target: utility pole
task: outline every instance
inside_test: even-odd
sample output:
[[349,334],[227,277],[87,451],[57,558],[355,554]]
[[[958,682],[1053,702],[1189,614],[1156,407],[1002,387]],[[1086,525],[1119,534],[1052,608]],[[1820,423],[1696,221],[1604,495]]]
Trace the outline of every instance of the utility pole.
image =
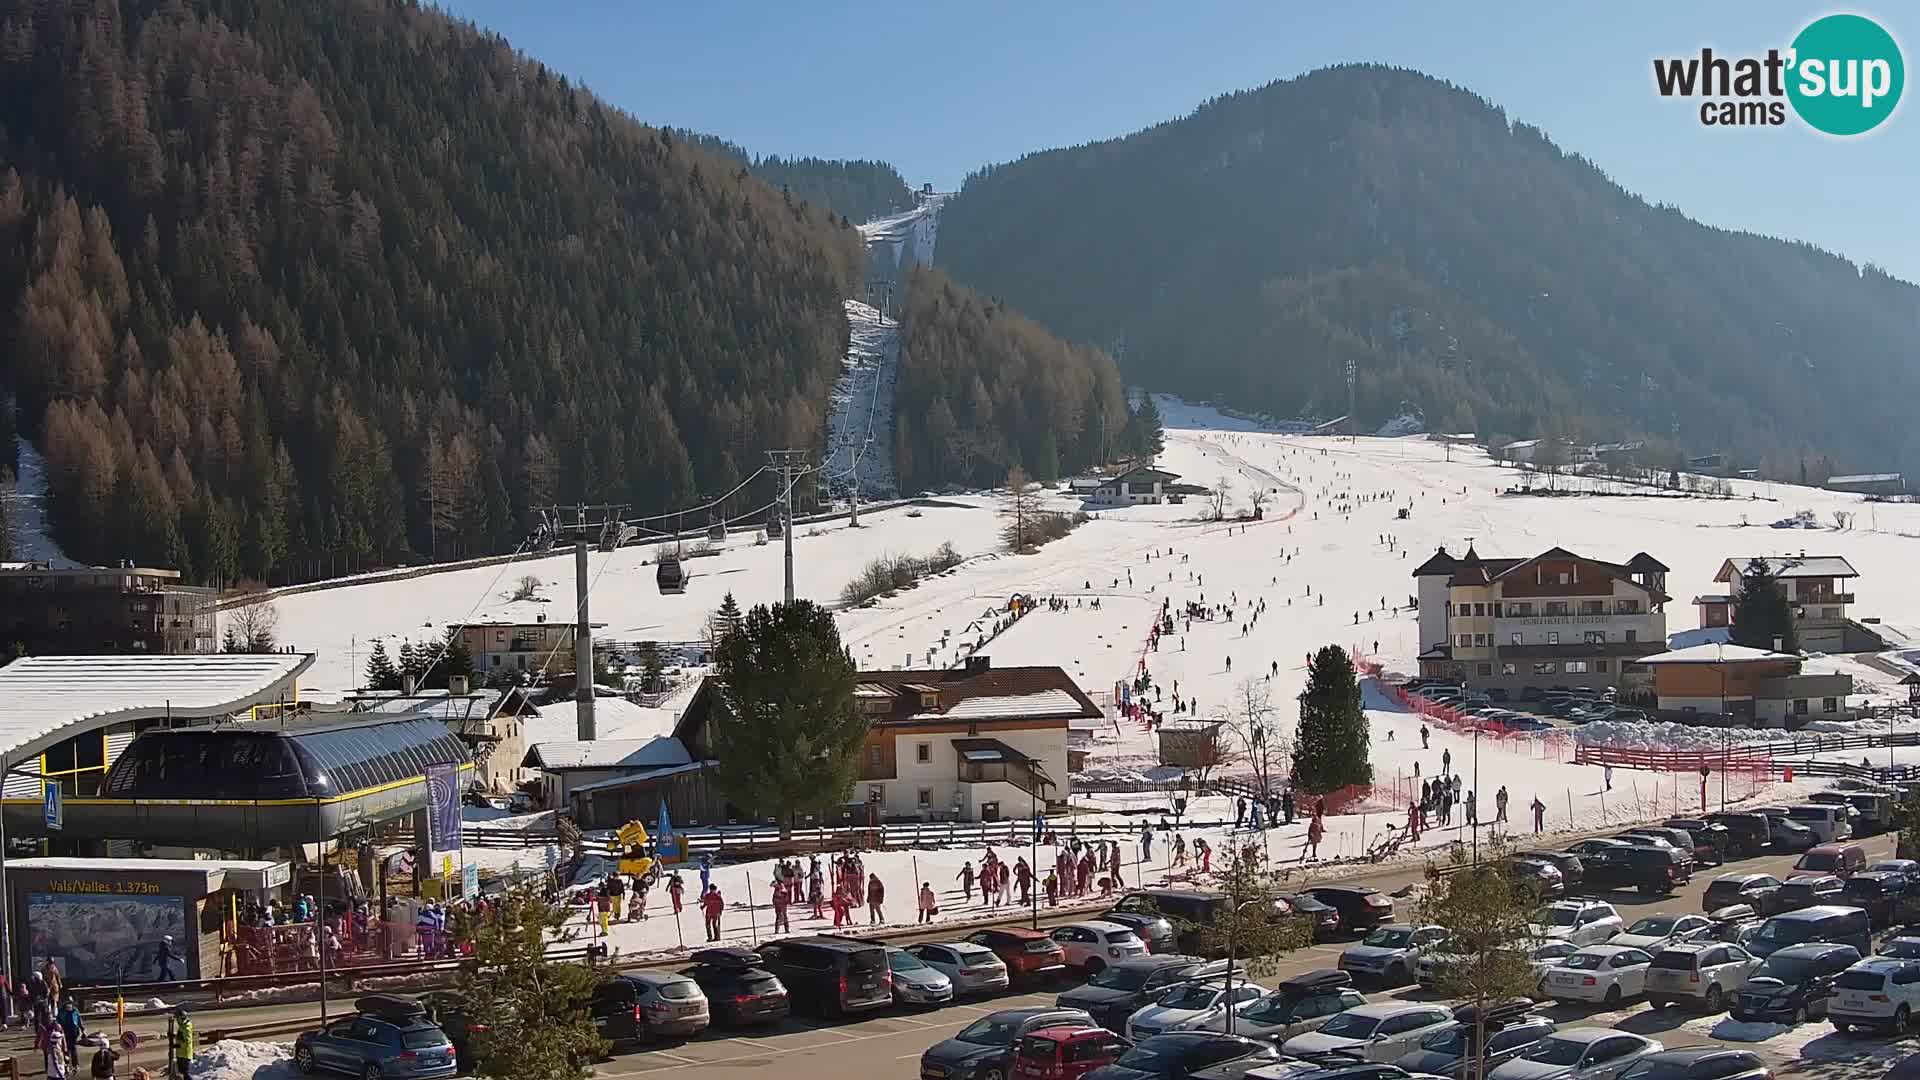
[[596,733],[592,639],[588,605],[588,544],[583,531],[575,546],[576,595],[577,599],[575,644],[577,736],[580,741],[595,741]]
[[770,464],[778,473],[781,479],[785,519],[783,531],[785,580],[784,599],[786,604],[793,604],[795,597],[793,567],[793,536],[792,491],[797,479],[807,471],[806,452],[799,450],[768,450],[767,454]]
[[1356,370],[1355,361],[1350,358],[1346,361],[1345,372],[1347,386],[1349,393],[1349,408],[1348,419],[1350,438],[1350,442],[1357,442],[1357,418],[1355,414],[1355,392]]

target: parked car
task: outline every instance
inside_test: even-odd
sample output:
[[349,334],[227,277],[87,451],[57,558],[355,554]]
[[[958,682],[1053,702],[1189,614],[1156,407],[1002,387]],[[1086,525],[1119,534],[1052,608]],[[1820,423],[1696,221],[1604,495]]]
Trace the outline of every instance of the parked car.
[[1085,1074],[1088,1080],[1241,1080],[1251,1070],[1278,1063],[1280,1055],[1271,1044],[1238,1036],[1209,1032],[1179,1032],[1159,1036],[1137,1043],[1114,1062]]
[[1584,876],[1587,887],[1604,887],[1611,875],[1606,868],[1616,852],[1629,846],[1625,841],[1611,838],[1591,838],[1570,844],[1568,850],[1581,858],[1585,871]]
[[1131,929],[1117,923],[1094,920],[1061,925],[1049,931],[1047,935],[1061,947],[1066,965],[1092,975],[1114,962],[1148,955],[1147,946]]
[[1782,882],[1772,875],[1757,873],[1738,873],[1722,875],[1709,884],[1703,896],[1703,909],[1709,911],[1736,904],[1747,904],[1760,914],[1771,914],[1783,909],[1777,894]]
[[1904,959],[1920,959],[1920,937],[1902,936],[1885,939],[1876,949],[1875,955],[1894,957]]
[[1742,858],[1754,856],[1767,849],[1771,843],[1771,820],[1764,814],[1745,812],[1723,812],[1708,815],[1708,822],[1723,826],[1728,830],[1729,850],[1732,855]]
[[807,1008],[838,1015],[888,1007],[893,1001],[890,971],[884,946],[874,942],[832,935],[780,939],[761,945],[757,951],[765,967],[785,985],[793,999]]
[[454,1049],[459,1073],[470,1072],[477,1060],[473,1046],[472,1037],[475,1033],[486,1030],[485,1026],[470,1021],[464,996],[455,990],[436,990],[422,994],[419,1000],[426,1010],[427,1018],[446,1033]]
[[1747,942],[1749,950],[1764,957],[1782,948],[1813,942],[1824,942],[1849,945],[1863,955],[1871,951],[1870,924],[1866,912],[1860,908],[1824,905],[1779,914],[1765,921]]
[[1332,1052],[1353,1053],[1369,1061],[1390,1062],[1398,1059],[1417,1047],[1422,1039],[1453,1021],[1452,1011],[1444,1006],[1400,1001],[1367,1004],[1336,1014],[1315,1030],[1289,1038],[1280,1046],[1283,1053],[1296,1056]]
[[[1275,990],[1232,1016],[1233,1033],[1278,1043],[1316,1027],[1328,1017],[1367,1003],[1367,999],[1352,988],[1353,978],[1345,972],[1321,970],[1282,981]],[[1200,1025],[1201,1030],[1226,1031],[1228,1022],[1227,1013],[1223,1012]]]
[[1763,921],[1750,904],[1732,904],[1708,912],[1709,927],[1694,934],[1689,940],[1700,941],[1710,940],[1733,944],[1744,944],[1751,935],[1756,932]]
[[1874,955],[1860,961],[1835,976],[1829,1002],[1829,1018],[1836,1030],[1843,1032],[1862,1027],[1902,1034],[1912,1034],[1915,1014],[1920,1012],[1920,961]]
[[954,984],[949,977],[903,949],[888,946],[886,952],[895,1004],[930,1006],[951,1002],[955,995]]
[[1224,1014],[1229,1008],[1237,1013],[1251,1006],[1268,992],[1267,987],[1242,979],[1235,979],[1229,989],[1226,980],[1210,980],[1176,984],[1164,990],[1148,1004],[1137,1010],[1127,1019],[1125,1034],[1135,1042],[1171,1031],[1199,1030],[1207,1026],[1209,1021]]
[[1866,870],[1859,872],[1846,879],[1840,902],[1866,909],[1872,924],[1878,928],[1905,921],[1920,905],[1920,877],[1899,872]]
[[1795,911],[1822,904],[1840,903],[1844,892],[1844,884],[1838,877],[1831,875],[1799,875],[1788,878],[1776,893],[1781,911]]
[[[1547,971],[1578,950],[1580,946],[1563,938],[1546,938],[1538,940],[1517,943],[1525,952],[1525,960],[1533,970],[1536,980],[1537,998],[1547,998],[1544,981]],[[1463,957],[1448,952],[1449,943],[1444,941],[1423,952],[1416,965],[1416,981],[1422,988],[1433,989],[1441,982],[1446,966],[1451,962],[1458,962]]]
[[1609,944],[1639,948],[1650,952],[1655,951],[1667,944],[1691,934],[1711,927],[1711,921],[1703,915],[1677,915],[1664,914],[1645,917],[1636,921],[1622,933],[1610,939]]
[[[1691,879],[1693,862],[1690,856],[1663,843],[1656,845],[1629,844],[1613,851],[1600,866],[1605,872],[1604,880],[1616,888],[1634,888],[1646,895],[1668,895]],[[1590,867],[1588,877],[1590,884],[1594,879],[1594,872]]]
[[1007,989],[1010,984],[1010,973],[1006,964],[988,948],[968,942],[934,942],[907,945],[905,951],[947,977],[953,983],[956,994],[975,994]]
[[1766,956],[1762,964],[1750,974],[1732,1007],[1732,1017],[1741,1021],[1799,1024],[1814,1016],[1825,1016],[1834,978],[1861,958],[1860,952],[1850,944],[1810,943],[1783,947]]
[[1526,889],[1534,898],[1546,900],[1558,899],[1566,895],[1568,890],[1563,876],[1553,861],[1521,855],[1507,859],[1505,863],[1507,871],[1516,889]]
[[1061,946],[1042,931],[1019,928],[996,928],[976,931],[966,937],[966,942],[988,948],[1002,961],[1012,979],[1037,979],[1061,972],[1065,967],[1065,953]]
[[1807,850],[1819,842],[1818,834],[1804,823],[1792,819],[1785,807],[1764,807],[1756,810],[1767,818],[1770,832],[1770,846],[1775,851],[1798,852]]
[[735,1026],[772,1022],[789,1015],[791,1004],[787,988],[774,974],[763,966],[760,955],[748,949],[720,948],[702,950],[692,954],[693,965],[681,972],[697,984],[709,1002],[710,1012],[714,1021]]
[[1644,950],[1625,946],[1597,945],[1586,947],[1566,958],[1546,974],[1546,990],[1554,1000],[1605,1004],[1609,1008],[1616,1008],[1623,999],[1640,996],[1644,992],[1646,976],[1653,957]]
[[1624,930],[1623,922],[1611,904],[1598,901],[1564,900],[1547,904],[1542,911],[1542,922],[1534,926],[1534,933],[1541,938],[1560,938],[1582,946],[1605,942]]
[[1675,1050],[1665,1050],[1640,1057],[1632,1066],[1620,1075],[1619,1080],[1770,1080],[1772,1072],[1758,1055],[1750,1051],[1721,1047],[1689,1047]]
[[697,983],[681,974],[651,971],[628,971],[602,981],[594,990],[587,1009],[599,1036],[617,1048],[666,1037],[684,1037],[698,1034],[711,1024],[710,1003]]
[[425,1006],[418,1001],[393,995],[369,995],[358,1000],[359,1012],[297,1036],[293,1060],[301,1072],[329,1071],[358,1076],[391,1078],[395,1080],[429,1080],[457,1075],[458,1061],[454,1045],[443,1030],[427,1018]]
[[1551,863],[1561,872],[1564,886],[1567,890],[1578,890],[1582,885],[1585,874],[1583,862],[1579,855],[1570,851],[1528,851],[1520,853],[1523,857],[1541,860]]
[[1322,903],[1334,908],[1338,915],[1340,932],[1351,933],[1369,931],[1392,920],[1394,913],[1393,901],[1384,893],[1371,887],[1351,885],[1328,885],[1307,889],[1306,893]]
[[1852,835],[1851,807],[1814,803],[1787,806],[1787,817],[1809,828],[1822,845],[1850,839]]
[[1731,845],[1731,833],[1725,826],[1702,818],[1674,817],[1664,822],[1663,826],[1670,829],[1682,830],[1692,838],[1696,861],[1723,866]]
[[1794,865],[1794,869],[1807,873],[1831,874],[1844,880],[1857,872],[1865,870],[1867,863],[1866,849],[1856,844],[1819,844],[1805,851]]
[[921,1080],[1006,1080],[1012,1070],[1013,1050],[1025,1036],[1037,1031],[1061,1027],[1093,1029],[1097,1027],[1091,1016],[1080,1010],[1033,1006],[995,1011],[967,1025],[952,1037],[930,1046],[920,1057],[919,1074]]
[[1149,953],[1174,953],[1177,945],[1176,932],[1171,921],[1162,915],[1122,911],[1115,909],[1100,914],[1097,918],[1102,921],[1115,923],[1132,929],[1148,948]]
[[[1482,1055],[1476,1040],[1481,1026],[1478,1007],[1469,1004],[1455,1010],[1454,1022],[1424,1037],[1417,1048],[1396,1060],[1395,1064],[1411,1073],[1440,1076],[1460,1080],[1472,1080],[1476,1075]],[[1552,1020],[1531,1011],[1534,1003],[1526,998],[1494,1003],[1487,1009],[1484,1024],[1486,1043],[1484,1054],[1485,1067],[1489,1070],[1524,1053],[1557,1028]]]
[[1280,897],[1298,917],[1311,920],[1313,927],[1313,938],[1316,942],[1327,940],[1340,931],[1340,914],[1335,908],[1308,894],[1300,893]]
[[1874,861],[1866,869],[1872,872],[1880,872],[1884,871],[1905,873],[1911,875],[1920,875],[1920,860],[1897,858]]
[[1369,978],[1384,986],[1396,986],[1412,981],[1417,960],[1422,951],[1446,939],[1447,929],[1439,926],[1415,926],[1407,924],[1386,924],[1372,931],[1361,942],[1346,949],[1340,954],[1337,967],[1357,978]]
[[1040,1029],[1021,1038],[1014,1053],[1012,1075],[1018,1080],[1079,1080],[1094,1069],[1115,1062],[1131,1045],[1123,1038],[1106,1029],[1061,1026]]
[[1634,1034],[1598,1027],[1582,1027],[1557,1031],[1542,1039],[1527,1052],[1489,1072],[1489,1080],[1613,1080],[1642,1058],[1665,1049],[1663,1043]]
[[[1175,946],[1182,952],[1199,955],[1223,951],[1208,934],[1207,928],[1220,917],[1230,903],[1229,895],[1218,890],[1190,888],[1150,887],[1129,892],[1114,904],[1113,911],[1157,916],[1167,919],[1171,925]],[[1290,918],[1294,914],[1285,903],[1276,903],[1272,914],[1273,918]],[[1156,943],[1152,948],[1161,952],[1162,947]]]
[[1631,842],[1633,836],[1644,836],[1661,840],[1674,849],[1682,853],[1686,862],[1690,864],[1698,863],[1697,845],[1692,834],[1684,829],[1665,826],[1641,826],[1620,835]]
[[1117,1032],[1124,1032],[1127,1018],[1171,985],[1191,979],[1225,974],[1225,962],[1175,954],[1156,954],[1117,962],[1091,977],[1086,983],[1062,993],[1055,1000],[1056,1007],[1085,1010],[1102,1026]]
[[1682,1001],[1702,1005],[1708,1013],[1718,1013],[1735,996],[1762,961],[1740,946],[1710,941],[1669,944],[1656,954],[1646,976],[1645,992],[1649,1005],[1657,1007]]

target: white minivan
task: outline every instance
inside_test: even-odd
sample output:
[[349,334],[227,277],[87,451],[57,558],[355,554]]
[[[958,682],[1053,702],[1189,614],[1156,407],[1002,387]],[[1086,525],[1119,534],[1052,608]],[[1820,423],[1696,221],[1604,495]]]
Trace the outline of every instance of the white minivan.
[[1848,807],[1822,804],[1801,804],[1787,807],[1788,818],[1809,828],[1815,835],[1817,843],[1831,843],[1852,838]]

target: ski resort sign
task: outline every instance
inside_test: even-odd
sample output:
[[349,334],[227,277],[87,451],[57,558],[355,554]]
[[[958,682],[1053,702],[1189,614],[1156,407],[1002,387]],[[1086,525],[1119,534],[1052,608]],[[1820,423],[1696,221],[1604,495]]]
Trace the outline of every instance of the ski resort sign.
[[1710,127],[1783,126],[1790,112],[1810,128],[1831,136],[1848,137],[1867,133],[1881,126],[1895,111],[1904,90],[1904,62],[1898,43],[1882,25],[1864,16],[1843,13],[1824,16],[1803,27],[1786,49],[1769,48],[1763,56],[1725,57],[1706,46],[1696,55],[1653,59],[1654,84],[1661,97],[1699,99],[1698,113],[1701,124]]

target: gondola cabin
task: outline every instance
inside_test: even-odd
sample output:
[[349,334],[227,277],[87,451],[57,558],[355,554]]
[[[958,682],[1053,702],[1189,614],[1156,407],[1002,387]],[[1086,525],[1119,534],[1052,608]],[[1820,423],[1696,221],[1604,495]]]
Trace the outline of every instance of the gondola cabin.
[[676,594],[683,593],[688,576],[682,566],[678,552],[664,553],[660,558],[656,573],[656,578],[659,591],[664,594]]
[[710,542],[721,543],[725,541],[727,536],[726,524],[715,522],[708,527],[707,538]]
[[768,516],[765,529],[768,539],[778,539],[782,537],[783,524],[780,517],[776,514]]

